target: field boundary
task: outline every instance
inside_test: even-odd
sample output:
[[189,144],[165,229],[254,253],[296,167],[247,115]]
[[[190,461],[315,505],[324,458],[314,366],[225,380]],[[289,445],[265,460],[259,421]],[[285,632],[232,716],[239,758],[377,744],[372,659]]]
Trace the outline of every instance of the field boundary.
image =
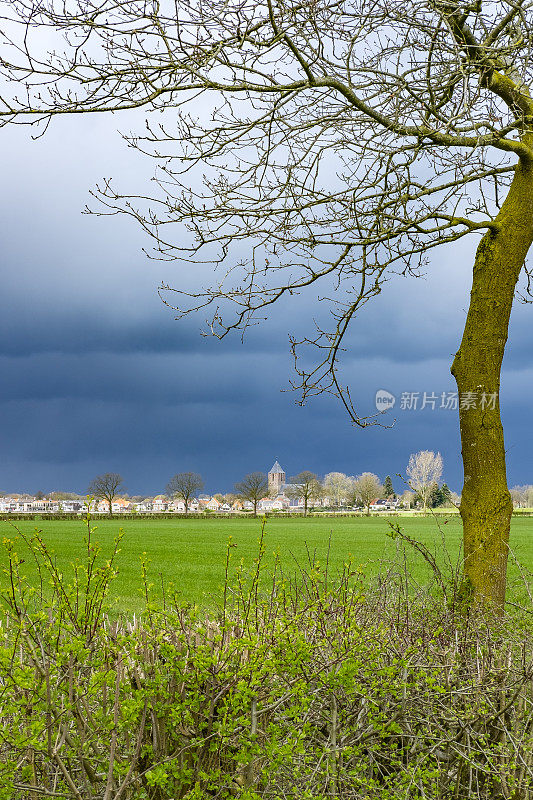
[[[104,519],[116,521],[151,520],[198,520],[245,519],[256,522],[263,517],[271,519],[303,519],[307,518],[322,519],[355,518],[423,517],[423,511],[411,511],[395,512],[387,511],[371,512],[368,516],[363,512],[352,511],[326,512],[311,512],[306,515],[298,512],[274,512],[258,513],[256,517],[251,513],[242,512],[222,513],[191,513],[186,515],[179,512],[170,513],[166,512],[157,513],[115,514],[95,513],[91,512],[91,518],[95,520]],[[17,513],[11,513],[0,514],[0,521],[69,521],[82,520],[86,517],[84,512],[76,514],[44,513],[33,513],[29,514]],[[447,509],[436,512],[438,516],[449,515],[459,515],[455,509]],[[514,516],[533,516],[533,512],[523,512],[514,514]],[[428,512],[427,517],[433,516]]]

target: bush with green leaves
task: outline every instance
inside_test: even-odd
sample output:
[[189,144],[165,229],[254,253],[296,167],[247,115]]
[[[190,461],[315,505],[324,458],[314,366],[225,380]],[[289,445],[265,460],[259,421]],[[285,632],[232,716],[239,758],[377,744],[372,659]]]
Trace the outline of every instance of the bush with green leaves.
[[285,575],[278,564],[266,580],[263,539],[252,570],[232,569],[232,542],[227,547],[226,578],[220,610],[209,619],[168,592],[162,603],[152,603],[146,563],[143,567],[147,605],[140,617],[113,620],[106,611],[120,547],[120,535],[110,558],[103,558],[88,517],[85,553],[68,581],[59,573],[39,531],[26,543],[39,566],[40,586],[28,585],[12,539],[3,541],[10,554],[0,639],[0,800],[38,800],[44,796],[82,800],[204,800],[229,797],[367,800],[470,798],[525,800],[533,799],[533,637],[522,613],[496,621],[468,613],[454,582],[438,578],[437,592],[409,585],[409,575],[393,566],[372,583],[351,563],[338,575],[313,559],[294,576]]

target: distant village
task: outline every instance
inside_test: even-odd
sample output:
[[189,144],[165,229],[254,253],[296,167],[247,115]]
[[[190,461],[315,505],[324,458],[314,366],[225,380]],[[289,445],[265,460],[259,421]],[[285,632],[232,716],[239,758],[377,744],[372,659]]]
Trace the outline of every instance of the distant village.
[[[366,472],[359,479],[347,476],[340,472],[329,473],[321,483],[312,473],[301,473],[298,477],[308,483],[287,482],[286,473],[276,459],[267,476],[261,473],[252,473],[264,477],[264,496],[246,497],[246,492],[212,495],[200,493],[185,498],[178,492],[169,492],[151,497],[131,497],[117,492],[115,496],[85,497],[67,493],[53,492],[46,496],[41,492],[37,495],[15,494],[0,496],[0,514],[83,514],[88,510],[93,514],[128,514],[197,513],[239,513],[294,512],[299,513],[313,509],[320,510],[356,510],[361,507],[373,512],[407,510],[416,506],[419,499],[413,491],[405,490],[400,498],[394,491],[389,476],[382,487],[377,476]],[[365,475],[371,479],[367,490],[368,498],[358,496],[357,485]]]

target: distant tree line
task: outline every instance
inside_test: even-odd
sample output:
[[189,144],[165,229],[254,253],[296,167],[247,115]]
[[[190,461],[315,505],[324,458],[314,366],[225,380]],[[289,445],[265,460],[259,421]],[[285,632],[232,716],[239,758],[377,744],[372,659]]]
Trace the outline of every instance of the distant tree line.
[[[371,503],[379,499],[398,499],[390,474],[382,484],[377,474],[364,472],[357,476],[349,476],[340,472],[329,472],[322,481],[315,472],[305,470],[290,478],[283,488],[283,495],[302,504],[304,516],[316,504],[326,502],[332,508],[353,507],[364,509],[369,515]],[[425,513],[427,509],[445,505],[458,505],[459,497],[450,490],[446,483],[440,483],[443,469],[442,455],[430,451],[421,451],[411,455],[406,470],[405,488],[401,496],[403,507],[422,507]],[[277,488],[271,496],[267,475],[263,472],[255,471],[244,476],[242,480],[236,483],[234,492],[214,495],[219,501],[231,505],[237,500],[250,503],[254,514],[257,514],[258,504],[263,498],[277,495]],[[182,501],[187,515],[192,503],[204,487],[203,476],[194,472],[182,472],[174,475],[167,484],[164,491],[168,498]],[[124,488],[123,477],[117,473],[105,473],[96,477],[88,486],[88,494],[107,503],[111,517],[114,500]],[[514,487],[512,493],[515,507],[533,506],[533,486]]]

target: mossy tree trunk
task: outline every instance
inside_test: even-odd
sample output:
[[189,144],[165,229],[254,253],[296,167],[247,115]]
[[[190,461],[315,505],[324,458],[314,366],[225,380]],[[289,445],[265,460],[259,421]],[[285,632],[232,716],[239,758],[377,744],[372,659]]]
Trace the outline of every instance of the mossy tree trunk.
[[465,579],[476,603],[495,606],[501,610],[505,601],[506,579],[512,501],[507,484],[504,441],[499,402],[500,373],[508,332],[509,320],[517,281],[533,239],[533,162],[521,160],[517,166],[508,195],[495,220],[494,228],[482,238],[476,254],[470,304],[461,345],[455,357],[451,371],[457,381],[464,478],[460,510],[463,523]]

